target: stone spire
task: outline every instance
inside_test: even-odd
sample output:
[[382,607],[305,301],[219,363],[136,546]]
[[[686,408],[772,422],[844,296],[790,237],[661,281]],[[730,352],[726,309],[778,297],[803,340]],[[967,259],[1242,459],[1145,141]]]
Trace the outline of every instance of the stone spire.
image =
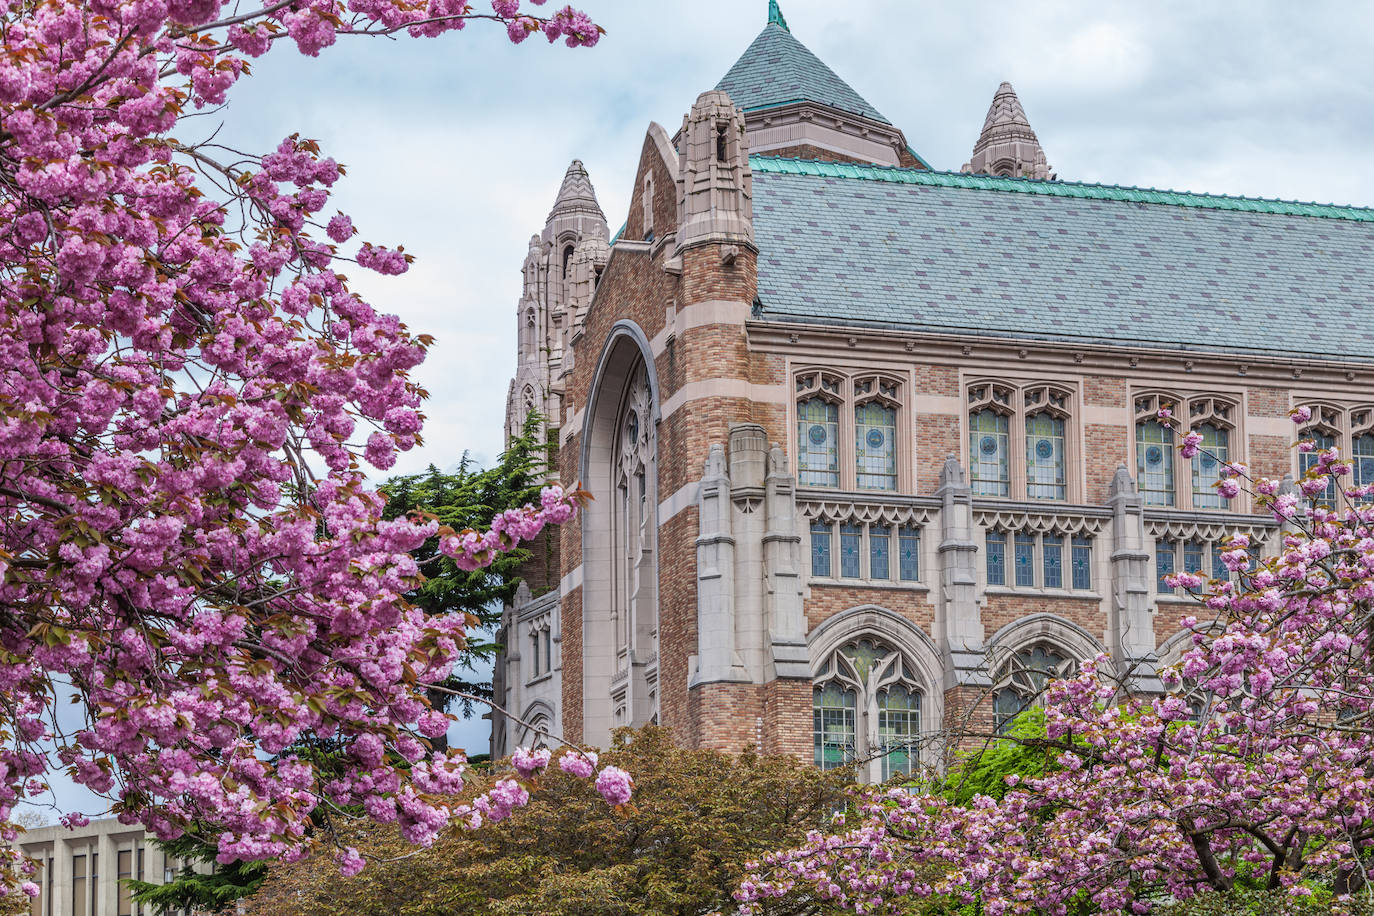
[[1009,82],[1002,82],[996,92],[969,162],[963,166],[962,172],[1045,180],[1056,178],[1047,162],[1046,156],[1013,88]]
[[785,18],[782,13],[779,5],[778,0],[769,0],[769,4],[768,23],[777,25],[786,30],[790,31]]
[[553,220],[556,216],[578,214],[592,215],[604,222],[605,218],[597,200],[589,175],[580,159],[574,159],[569,165],[548,220]]

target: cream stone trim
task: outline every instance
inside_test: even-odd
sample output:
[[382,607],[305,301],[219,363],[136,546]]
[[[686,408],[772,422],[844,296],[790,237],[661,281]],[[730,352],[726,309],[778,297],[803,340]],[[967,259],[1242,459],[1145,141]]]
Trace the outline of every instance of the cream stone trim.
[[668,318],[663,328],[649,343],[656,358],[666,350],[668,342],[678,334],[699,327],[717,324],[742,325],[749,316],[751,308],[747,303],[729,300],[707,300],[686,305],[676,310],[668,309]]
[[1220,542],[1236,534],[1247,534],[1252,541],[1264,545],[1278,526],[1272,519],[1261,516],[1237,515],[1214,518],[1199,517],[1191,513],[1155,515],[1148,510],[1144,525],[1146,537],[1157,540]]
[[658,512],[659,526],[665,524],[678,513],[686,509],[697,505],[700,487],[700,480],[687,483],[665,499],[660,502]]
[[1288,417],[1248,417],[1247,422],[1248,432],[1252,435],[1278,436],[1293,441],[1297,441],[1297,428]]
[[761,385],[738,379],[709,379],[684,385],[662,403],[662,418],[667,418],[692,401],[713,397],[737,398],[757,402],[783,404],[787,396],[787,387],[778,385]]
[[584,568],[583,564],[579,564],[561,577],[559,584],[559,592],[560,597],[569,594],[572,590],[582,588],[583,582]]
[[1099,405],[1088,405],[1084,404],[1079,407],[1083,425],[1102,425],[1119,426],[1123,428],[1130,426],[1133,421],[1133,414],[1128,407],[1107,407]]
[[922,394],[917,393],[913,399],[913,409],[916,414],[928,415],[957,416],[962,415],[963,401],[959,396],[945,396]]
[[1062,504],[1040,506],[1021,503],[1003,506],[991,506],[984,503],[974,507],[974,521],[985,530],[997,530],[1011,533],[1030,532],[1054,534],[1085,534],[1095,537],[1102,533],[1111,519],[1110,511],[1093,507],[1069,507]]
[[864,328],[781,321],[751,320],[745,324],[752,348],[785,355],[804,354],[807,362],[851,362],[856,359],[897,359],[908,364],[914,360],[959,365],[970,375],[1002,376],[1013,366],[1019,378],[1038,371],[1077,375],[1107,375],[1155,385],[1163,379],[1187,379],[1187,389],[1258,385],[1289,389],[1300,375],[1303,384],[1327,390],[1327,397],[1347,399],[1363,398],[1374,384],[1374,360],[1305,358],[1285,354],[1201,352],[1157,348],[1112,346],[1100,343],[1049,341],[950,333],[940,334],[893,328]]
[[800,518],[808,522],[818,520],[833,523],[855,522],[874,525],[923,527],[928,525],[940,506],[939,501],[933,498],[909,497],[876,497],[870,493],[837,492],[832,494],[808,489],[797,493],[797,511]]
[[1039,642],[1046,642],[1068,652],[1081,664],[1109,651],[1103,642],[1088,631],[1063,617],[1048,613],[1026,615],[1002,627],[987,641],[987,669],[995,684],[1005,683],[1007,664],[1018,652]]

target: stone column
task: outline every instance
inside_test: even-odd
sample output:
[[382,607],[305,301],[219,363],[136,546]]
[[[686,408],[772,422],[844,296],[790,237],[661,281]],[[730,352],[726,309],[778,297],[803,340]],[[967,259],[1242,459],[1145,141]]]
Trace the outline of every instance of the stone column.
[[736,649],[752,682],[762,682],[769,628],[764,615],[764,553],[765,515],[764,502],[768,444],[766,432],[761,425],[750,423],[733,424],[730,429],[728,454],[732,505],[731,525],[735,541],[735,584],[734,616]]
[[734,598],[735,584],[735,540],[732,534],[732,512],[731,481],[727,471],[724,446],[715,442],[710,448],[700,486],[699,505],[699,535],[696,541],[697,558],[698,652],[691,666],[692,673],[689,686],[720,681],[748,680],[736,651]]
[[768,451],[764,506],[766,530],[763,539],[765,583],[765,606],[770,648],[765,662],[764,681],[782,678],[809,679],[811,674],[805,634],[806,626],[803,607],[800,568],[801,539],[797,529],[794,493],[796,484],[788,471],[785,455],[781,447],[775,444]]
[[941,559],[941,587],[937,609],[941,616],[936,627],[946,665],[946,688],[990,686],[983,644],[985,636],[977,594],[977,564],[978,545],[973,539],[972,494],[962,467],[954,457],[949,456],[941,470],[939,487],[936,494],[942,501],[940,542],[938,548]]
[[1145,532],[1143,517],[1143,501],[1127,468],[1121,464],[1115,472],[1110,486],[1108,503],[1113,512],[1111,565],[1112,575],[1112,600],[1109,611],[1110,650],[1119,674],[1128,675],[1133,688],[1145,692],[1162,692],[1163,688],[1158,676],[1153,607],[1149,599],[1151,547]]

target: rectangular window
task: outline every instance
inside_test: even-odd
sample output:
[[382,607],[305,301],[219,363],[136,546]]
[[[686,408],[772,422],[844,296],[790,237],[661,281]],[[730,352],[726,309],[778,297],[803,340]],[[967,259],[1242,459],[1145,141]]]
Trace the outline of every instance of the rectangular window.
[[1091,565],[1092,561],[1091,548],[1091,541],[1088,537],[1074,536],[1072,540],[1072,587],[1076,590],[1090,590],[1092,586]]
[[551,630],[545,629],[542,634],[543,644],[543,670],[547,672],[551,671],[552,666],[551,661]]
[[856,446],[856,484],[861,489],[895,490],[897,486],[896,441],[896,409],[872,401],[855,408]]
[[1035,535],[1018,533],[1014,536],[1015,585],[1019,587],[1029,587],[1035,584],[1034,568],[1035,562]]
[[1193,508],[1226,508],[1227,502],[1213,486],[1220,478],[1221,465],[1229,461],[1229,432],[1206,422],[1195,430],[1202,436],[1201,452],[1192,459]]
[[127,882],[132,876],[133,853],[131,849],[117,851],[118,894],[117,899],[118,908],[116,916],[133,916],[132,893]]
[[1173,541],[1165,540],[1157,541],[1156,550],[1157,591],[1160,594],[1168,594],[1172,592],[1172,588],[1166,583],[1166,577],[1175,574],[1175,560],[1176,546]]
[[832,682],[813,689],[813,727],[815,764],[822,769],[830,769],[842,766],[852,760],[856,749],[856,692]]
[[1211,577],[1218,580],[1225,581],[1230,580],[1230,572],[1223,561],[1222,556],[1225,551],[1225,547],[1224,542],[1216,542],[1211,545],[1212,567]]
[[1066,498],[1065,451],[1065,425],[1063,419],[1042,412],[1026,418],[1027,492],[1028,498],[1062,500]]
[[818,486],[835,487],[839,485],[838,442],[838,427],[839,413],[836,405],[818,397],[814,397],[798,404],[798,483],[802,486]]
[[971,488],[975,495],[1004,497],[1009,495],[1009,465],[1008,460],[1009,418],[990,409],[985,409],[969,415]]
[[1047,589],[1059,589],[1063,587],[1063,537],[1055,535],[1044,535],[1042,542],[1043,580],[1043,587]]
[[840,525],[840,576],[844,578],[861,578],[861,566],[862,529],[857,525],[850,523]]
[[86,875],[87,859],[84,853],[72,856],[72,916],[87,916],[87,879]]
[[920,567],[919,561],[920,547],[920,529],[913,527],[901,527],[899,531],[899,575],[902,581],[919,581]]
[[998,586],[1005,585],[1005,556],[1006,538],[1004,533],[995,531],[987,531],[985,542],[987,571],[987,584],[991,586]]
[[813,521],[811,525],[811,573],[813,577],[828,578],[832,577],[831,543],[832,537],[830,524],[819,521]]
[[1145,505],[1171,506],[1175,505],[1174,480],[1174,436],[1171,428],[1154,419],[1137,422],[1136,433],[1138,489]]
[[876,580],[890,579],[890,529],[883,527],[869,527],[869,578]]
[[1194,573],[1201,574],[1203,570],[1206,545],[1197,541],[1188,541],[1183,544],[1183,571],[1187,573]]

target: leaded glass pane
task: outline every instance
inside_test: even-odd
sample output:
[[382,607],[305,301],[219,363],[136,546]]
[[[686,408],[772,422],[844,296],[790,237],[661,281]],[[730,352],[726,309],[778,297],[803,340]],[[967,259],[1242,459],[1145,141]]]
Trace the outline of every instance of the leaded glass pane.
[[910,775],[918,758],[918,744],[920,729],[921,694],[902,685],[896,685],[879,693],[878,701],[879,715],[879,739],[883,756],[882,779],[887,780],[896,775]]
[[840,576],[846,578],[861,578],[861,563],[862,529],[856,524],[842,524],[840,528]]
[[974,494],[993,496],[1009,496],[1009,469],[1008,460],[1009,418],[988,408],[970,415],[970,445],[971,487]]
[[1091,565],[1091,542],[1090,538],[1077,536],[1072,539],[1072,588],[1076,590],[1090,590],[1092,586]]
[[896,443],[896,409],[871,401],[855,408],[857,486],[861,489],[895,490],[897,486]]
[[869,578],[881,580],[890,578],[890,529],[883,527],[869,527]]
[[1043,587],[1058,589],[1063,587],[1063,537],[1046,535],[1042,541],[1043,581]]
[[[1312,452],[1299,452],[1300,473],[1305,475],[1307,471],[1318,463],[1320,451],[1334,448],[1336,444],[1335,436],[1328,432],[1317,429],[1307,429],[1301,433],[1303,438],[1312,440],[1314,447]],[[1336,498],[1336,483],[1333,477],[1323,492],[1314,498],[1314,503],[1334,507]]]
[[1004,733],[1008,731],[1016,716],[1030,705],[1028,701],[1019,695],[1016,691],[1009,689],[998,690],[994,695],[993,706],[995,726],[998,733]]
[[864,638],[849,644],[841,650],[843,655],[848,659],[860,681],[867,681],[869,673],[876,664],[890,655],[890,650],[871,639]]
[[813,724],[815,764],[822,769],[830,769],[842,766],[852,760],[856,751],[856,692],[833,682],[813,689]]
[[798,403],[798,483],[803,486],[822,486],[835,487],[839,485],[838,459],[838,406],[818,396]]
[[1166,540],[1156,542],[1156,555],[1157,589],[1158,593],[1165,594],[1172,592],[1172,588],[1166,583],[1166,577],[1174,574],[1175,568],[1176,546],[1174,542]]
[[1062,500],[1066,498],[1065,448],[1065,425],[1063,420],[1046,413],[1039,413],[1026,419],[1027,479],[1027,494],[1029,498]]
[[814,520],[811,524],[811,571],[813,577],[828,578],[832,576],[831,542],[832,538],[831,530],[832,526],[828,523]]
[[1374,434],[1365,434],[1354,438],[1352,444],[1353,482],[1357,486],[1365,486],[1374,483]]
[[1018,533],[1014,540],[1015,581],[1016,587],[1034,586],[1035,535]]
[[1203,543],[1195,541],[1188,541],[1183,544],[1183,571],[1189,573],[1201,573],[1203,569],[1206,547]]
[[1200,451],[1192,460],[1193,507],[1198,508],[1224,508],[1227,502],[1212,485],[1220,479],[1221,465],[1229,461],[1229,432],[1210,424],[1202,424],[1195,431],[1202,436]]
[[987,572],[987,585],[1005,585],[1005,555],[1006,539],[1003,533],[995,531],[990,531],[986,533],[985,545]]
[[1144,503],[1148,505],[1171,506],[1175,504],[1174,465],[1174,431],[1157,420],[1152,419],[1137,423],[1136,434],[1138,474],[1137,484]]
[[920,569],[919,555],[920,551],[920,529],[913,527],[901,527],[899,531],[898,547],[899,551],[899,578],[904,581],[919,581]]
[[1230,572],[1221,558],[1226,546],[1221,542],[1216,542],[1211,545],[1212,567],[1212,578],[1225,581],[1230,579]]

